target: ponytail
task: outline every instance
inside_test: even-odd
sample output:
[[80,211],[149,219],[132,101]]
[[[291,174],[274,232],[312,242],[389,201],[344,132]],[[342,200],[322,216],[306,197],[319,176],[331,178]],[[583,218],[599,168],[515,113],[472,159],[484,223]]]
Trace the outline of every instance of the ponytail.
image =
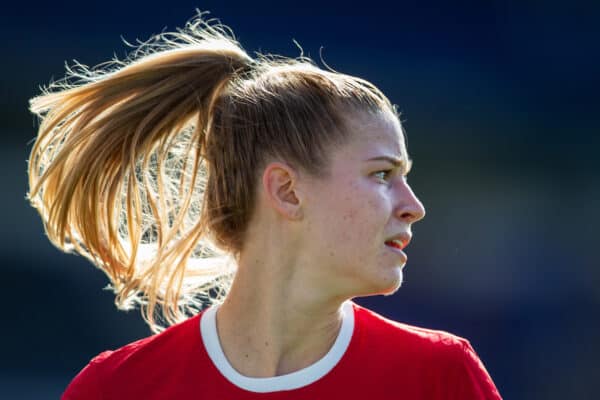
[[[211,119],[211,108],[214,100],[233,75],[243,73],[253,61],[222,26],[203,21],[200,15],[176,33],[165,33],[141,45],[128,60],[115,62],[100,69],[89,69],[81,65],[69,70],[66,80],[52,85],[41,95],[30,100],[31,110],[41,118],[39,132],[29,159],[29,200],[41,215],[47,235],[54,245],[66,252],[74,251],[86,257],[106,273],[116,294],[116,305],[123,310],[140,304],[145,318],[154,331],[183,319],[203,306],[203,299],[198,297],[198,288],[215,285],[222,274],[231,273],[215,264],[190,266],[188,259],[191,255],[224,256],[208,239],[203,204],[206,164],[203,157],[206,131]],[[157,321],[156,315],[162,316],[165,321]]]
[[139,305],[153,332],[185,319],[210,303],[222,302],[234,278],[237,256],[241,253],[256,202],[258,176],[268,160],[280,159],[317,177],[326,175],[330,151],[351,138],[346,118],[358,112],[387,113],[398,118],[394,107],[380,90],[361,78],[322,70],[305,57],[297,59],[258,54],[254,60],[241,48],[227,27],[203,21],[201,14],[176,33],[164,33],[141,45],[128,59],[93,69],[76,64],[64,81],[52,85],[44,94],[31,100],[31,111],[42,117],[39,132],[29,160],[29,199],[42,217],[48,237],[60,250],[76,252],[86,257],[108,275],[119,308],[126,309]]

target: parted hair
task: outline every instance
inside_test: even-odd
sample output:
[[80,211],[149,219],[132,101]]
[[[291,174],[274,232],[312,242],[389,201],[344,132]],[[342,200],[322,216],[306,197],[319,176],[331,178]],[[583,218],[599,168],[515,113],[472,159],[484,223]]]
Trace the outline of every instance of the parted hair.
[[242,48],[229,28],[200,12],[181,29],[162,33],[138,45],[125,60],[116,60],[91,68],[78,63],[68,68],[65,78],[46,87],[40,95],[30,100],[30,110],[40,117],[39,130],[28,163],[29,185],[28,199],[41,215],[48,238],[59,249],[84,255],[108,276],[117,307],[125,310],[139,305],[146,321],[155,333],[190,316],[212,303],[224,300],[236,271],[235,260],[243,247],[245,233],[255,206],[257,187],[262,170],[270,160],[281,160],[314,176],[326,176],[329,150],[348,139],[347,114],[354,112],[398,112],[388,99],[372,84],[363,79],[320,68],[308,57],[291,58],[257,53],[252,57]]

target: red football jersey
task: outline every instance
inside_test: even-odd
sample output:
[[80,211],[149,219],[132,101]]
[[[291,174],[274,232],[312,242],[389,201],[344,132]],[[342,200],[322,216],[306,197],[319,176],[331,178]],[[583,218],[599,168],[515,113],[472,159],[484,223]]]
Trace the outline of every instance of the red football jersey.
[[226,399],[230,400],[261,399],[323,399],[330,398],[353,399],[461,399],[502,399],[479,358],[467,340],[445,332],[419,328],[390,320],[351,301],[347,301],[343,307],[344,313],[342,326],[335,342],[327,354],[312,365],[289,374],[268,378],[254,378],[241,375],[230,365],[221,348],[216,329],[216,306],[212,306],[201,313],[158,334],[127,345],[117,350],[104,352],[97,356],[76,376],[63,394],[62,400],[179,399]]

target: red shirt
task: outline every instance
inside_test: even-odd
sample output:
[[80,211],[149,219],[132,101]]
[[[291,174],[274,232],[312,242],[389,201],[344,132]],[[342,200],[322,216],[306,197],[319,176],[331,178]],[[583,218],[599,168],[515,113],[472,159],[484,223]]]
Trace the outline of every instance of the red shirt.
[[214,306],[193,317],[158,334],[132,343],[117,350],[104,352],[93,359],[73,380],[63,395],[62,400],[179,399],[223,399],[232,400],[269,399],[307,399],[316,400],[330,398],[353,399],[461,399],[502,399],[479,358],[467,340],[445,332],[420,328],[389,320],[348,300],[344,305],[344,317],[341,330],[331,350],[321,359],[312,365],[290,374],[269,378],[254,378],[241,376],[229,364],[220,347],[216,330]]

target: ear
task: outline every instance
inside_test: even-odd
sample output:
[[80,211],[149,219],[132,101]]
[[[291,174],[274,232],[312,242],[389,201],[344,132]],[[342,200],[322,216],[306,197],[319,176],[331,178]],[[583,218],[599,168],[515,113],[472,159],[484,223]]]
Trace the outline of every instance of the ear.
[[271,162],[266,167],[263,173],[262,180],[263,191],[268,204],[282,216],[293,221],[302,218],[301,201],[301,197],[298,191],[298,175],[294,169],[287,165],[279,162]]

